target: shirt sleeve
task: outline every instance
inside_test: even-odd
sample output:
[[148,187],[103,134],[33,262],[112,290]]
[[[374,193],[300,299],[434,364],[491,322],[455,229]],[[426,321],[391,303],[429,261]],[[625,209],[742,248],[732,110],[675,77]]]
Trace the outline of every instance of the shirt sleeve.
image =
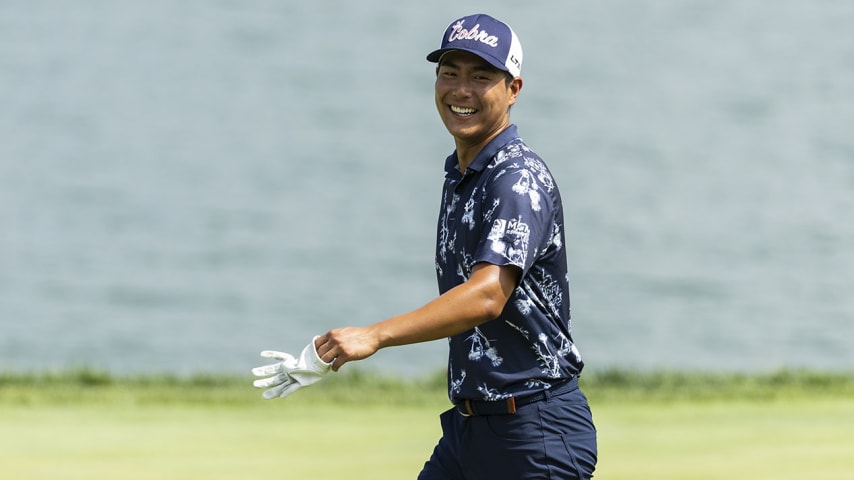
[[554,205],[551,190],[554,184],[550,175],[538,158],[525,158],[515,159],[496,166],[493,176],[486,184],[482,193],[483,217],[483,236],[474,255],[474,262],[485,262],[497,265],[514,265],[520,268],[524,276],[534,263],[544,245],[548,243],[552,233],[552,220]]

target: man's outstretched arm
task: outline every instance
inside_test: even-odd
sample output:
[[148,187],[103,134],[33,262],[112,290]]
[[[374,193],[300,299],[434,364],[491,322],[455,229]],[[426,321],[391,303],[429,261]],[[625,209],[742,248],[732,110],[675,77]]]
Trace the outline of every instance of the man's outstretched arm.
[[518,267],[478,263],[473,268],[471,277],[464,283],[448,291],[416,310],[387,319],[366,327],[346,327],[331,330],[315,339],[315,347],[320,358],[325,362],[332,362],[332,369],[336,371],[347,362],[367,358],[382,348],[430,341],[455,335],[498,317],[519,281],[521,273]]

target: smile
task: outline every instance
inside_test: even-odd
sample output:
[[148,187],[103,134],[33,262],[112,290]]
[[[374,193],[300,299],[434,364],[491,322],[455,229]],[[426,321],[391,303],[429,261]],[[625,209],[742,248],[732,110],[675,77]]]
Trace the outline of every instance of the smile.
[[473,108],[467,107],[462,107],[451,105],[450,104],[450,108],[452,112],[458,115],[465,116],[470,116],[477,112],[477,110]]

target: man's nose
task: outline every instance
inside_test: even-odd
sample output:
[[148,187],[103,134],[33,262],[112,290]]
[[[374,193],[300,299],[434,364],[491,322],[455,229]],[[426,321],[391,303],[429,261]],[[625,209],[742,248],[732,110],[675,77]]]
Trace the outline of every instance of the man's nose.
[[454,86],[453,93],[458,96],[467,98],[472,95],[472,88],[471,84],[468,80],[464,79],[460,79]]

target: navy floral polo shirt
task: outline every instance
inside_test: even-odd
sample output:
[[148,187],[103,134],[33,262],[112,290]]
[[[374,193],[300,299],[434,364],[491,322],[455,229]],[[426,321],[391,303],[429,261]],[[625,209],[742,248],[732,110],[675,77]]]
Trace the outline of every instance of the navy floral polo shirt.
[[479,154],[464,173],[459,172],[456,152],[446,159],[446,173],[437,233],[436,267],[439,289],[443,293],[467,281],[475,263],[484,262],[497,265],[515,265],[522,270],[521,280],[498,318],[450,338],[448,373],[449,396],[454,403],[466,399],[495,400],[540,391],[580,373],[584,364],[571,336],[569,293],[562,204],[558,189],[550,172],[540,157],[528,148],[518,135],[516,125],[511,125],[490,142]]

